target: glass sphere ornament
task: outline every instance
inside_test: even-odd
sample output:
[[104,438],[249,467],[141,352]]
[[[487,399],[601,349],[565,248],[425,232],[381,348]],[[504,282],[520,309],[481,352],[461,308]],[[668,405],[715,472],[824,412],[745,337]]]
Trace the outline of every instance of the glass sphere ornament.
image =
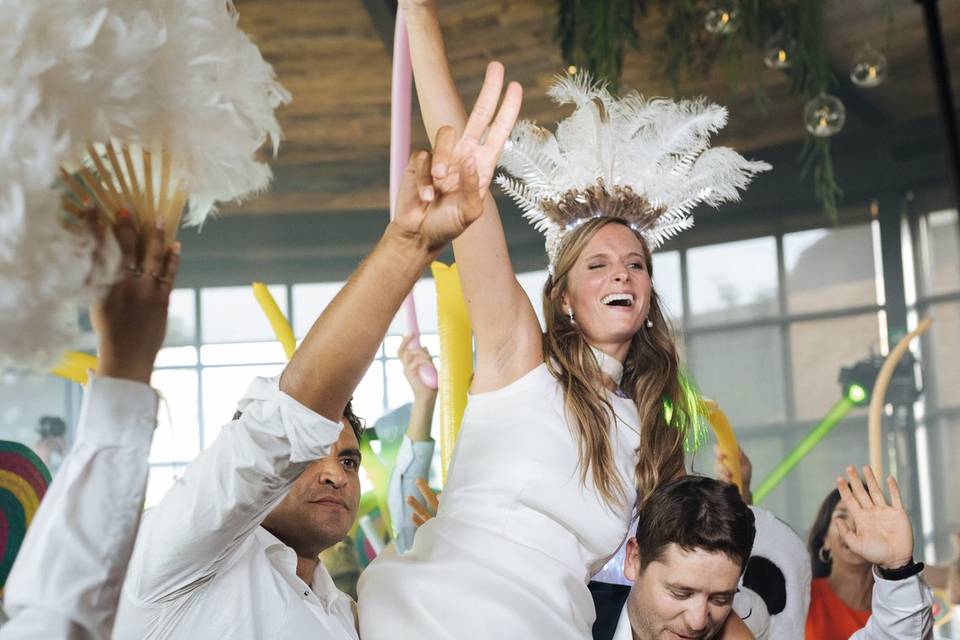
[[846,116],[846,109],[842,102],[836,97],[832,95],[822,93],[811,100],[805,105],[803,116],[805,127],[813,135],[819,137],[830,137],[840,132],[845,124]]
[[764,63],[768,68],[781,70],[789,68],[792,66],[796,50],[796,41],[788,37],[781,32],[770,37],[767,41],[764,48]]
[[721,35],[731,33],[737,29],[738,8],[735,2],[731,1],[718,0],[711,3],[705,16],[704,23],[704,27],[709,33]]
[[850,79],[856,85],[863,88],[869,88],[876,87],[884,81],[887,75],[888,65],[886,57],[880,52],[867,44],[858,51],[853,60],[853,65],[850,72]]

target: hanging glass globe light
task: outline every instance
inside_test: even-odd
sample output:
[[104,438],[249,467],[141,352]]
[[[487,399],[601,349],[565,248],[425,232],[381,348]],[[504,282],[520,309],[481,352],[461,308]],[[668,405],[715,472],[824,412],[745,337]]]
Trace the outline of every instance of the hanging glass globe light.
[[792,66],[796,50],[796,41],[779,32],[767,40],[764,50],[764,62],[767,67],[773,69],[786,69]]
[[816,137],[830,137],[840,132],[845,124],[846,110],[842,102],[836,97],[822,92],[820,95],[808,101],[804,108],[803,117],[806,129]]
[[717,0],[710,5],[705,16],[704,26],[707,31],[714,34],[726,34],[731,33],[737,29],[738,25],[738,11],[737,4],[733,1]]
[[856,85],[863,88],[870,88],[875,87],[882,83],[886,77],[888,68],[888,63],[885,56],[868,44],[858,51],[853,60],[853,65],[850,72],[850,79]]

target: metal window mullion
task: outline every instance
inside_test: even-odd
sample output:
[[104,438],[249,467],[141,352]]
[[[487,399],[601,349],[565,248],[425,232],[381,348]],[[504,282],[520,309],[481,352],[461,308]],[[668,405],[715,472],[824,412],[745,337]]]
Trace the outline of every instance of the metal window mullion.
[[788,311],[787,290],[783,236],[782,232],[775,236],[777,256],[778,282],[778,301],[781,318],[785,321],[780,325],[781,347],[781,353],[783,368],[783,376],[785,411],[786,418],[788,422],[795,420],[796,416],[796,410],[794,394],[794,380],[790,333],[791,324],[788,318]]

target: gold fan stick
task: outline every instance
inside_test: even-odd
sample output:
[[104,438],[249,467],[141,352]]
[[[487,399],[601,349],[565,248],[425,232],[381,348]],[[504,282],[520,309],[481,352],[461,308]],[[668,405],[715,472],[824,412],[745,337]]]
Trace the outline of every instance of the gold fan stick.
[[82,206],[87,207],[92,201],[90,193],[83,186],[72,174],[61,167],[60,170],[63,181],[70,191]]
[[136,209],[136,202],[130,189],[113,146],[112,142],[105,144],[108,157],[116,179],[123,193],[123,198],[135,224],[138,224]]
[[103,189],[109,200],[112,206],[110,213],[115,215],[118,211],[124,207],[123,198],[114,181],[114,176],[107,169],[99,153],[91,142],[87,146],[87,151],[93,162],[97,170],[100,185]]
[[79,219],[84,219],[84,211],[77,205],[66,196],[61,196],[61,205],[63,209],[67,211]]
[[99,181],[93,175],[87,167],[80,168],[79,174],[83,180],[88,189],[92,191],[104,215],[110,222],[114,222],[114,209],[108,195],[103,190]]
[[870,465],[875,475],[878,480],[882,478],[883,466],[882,443],[882,414],[885,395],[891,381],[895,368],[907,351],[911,340],[923,334],[929,329],[933,322],[932,318],[928,317],[920,322],[916,328],[905,336],[888,355],[878,374],[872,390],[868,416],[868,431],[870,458]]
[[121,149],[130,182],[130,186],[134,197],[134,205],[138,222],[142,227],[144,220],[144,199],[133,160],[128,145],[123,145]]
[[157,215],[158,219],[166,219],[166,211],[170,203],[167,200],[169,193],[169,186],[171,166],[171,154],[165,150],[161,150],[161,157],[160,190],[157,209]]
[[170,246],[176,238],[182,218],[184,208],[189,195],[185,184],[182,180],[177,183],[176,190],[173,196],[171,205],[166,212],[165,221],[166,246]]
[[152,157],[150,152],[143,148],[142,152],[143,160],[145,201],[143,213],[146,223],[150,226],[154,225],[156,221],[156,213],[153,187],[154,189],[152,166]]

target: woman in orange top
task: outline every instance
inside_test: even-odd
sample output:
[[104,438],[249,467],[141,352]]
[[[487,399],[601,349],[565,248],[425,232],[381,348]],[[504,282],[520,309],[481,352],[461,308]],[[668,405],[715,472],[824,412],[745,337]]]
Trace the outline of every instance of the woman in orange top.
[[874,581],[872,564],[849,548],[840,536],[835,521],[841,519],[852,526],[846,506],[835,488],[827,497],[821,505],[810,533],[808,541],[812,570],[811,598],[806,626],[806,640],[847,640],[856,631],[864,627],[870,615],[871,600]]

